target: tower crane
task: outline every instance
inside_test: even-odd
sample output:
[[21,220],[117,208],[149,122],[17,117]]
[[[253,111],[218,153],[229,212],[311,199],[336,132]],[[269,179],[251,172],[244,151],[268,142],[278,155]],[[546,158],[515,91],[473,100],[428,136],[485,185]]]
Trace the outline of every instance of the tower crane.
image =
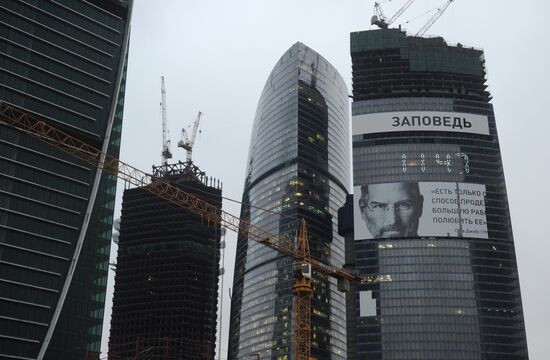
[[404,13],[407,9],[416,0],[408,0],[389,20],[386,18],[379,3],[375,1],[374,10],[374,14],[371,20],[371,25],[376,25],[380,28],[387,28]]
[[445,11],[454,0],[447,0],[430,19],[416,34],[415,36],[422,36],[435,22]]
[[193,128],[189,137],[184,127],[182,128],[181,137],[178,143],[178,147],[180,147],[186,150],[186,162],[192,162],[192,151],[196,136],[200,121],[203,113],[199,111],[196,119],[193,124]]
[[313,293],[311,264],[306,259],[311,259],[309,245],[309,241],[307,233],[306,221],[302,218],[300,221],[297,243],[297,253],[305,260],[296,262],[294,266],[294,278],[293,289],[295,297],[295,312],[296,316],[295,333],[295,358],[302,360],[311,360],[311,301]]
[[200,216],[206,222],[213,225],[220,225],[261,244],[288,255],[296,261],[294,270],[296,277],[293,288],[296,295],[296,321],[295,325],[296,351],[295,360],[313,360],[310,356],[311,328],[311,301],[312,291],[311,278],[312,270],[337,279],[339,283],[339,288],[346,288],[349,283],[364,283],[379,280],[369,276],[363,277],[336,266],[325,264],[311,257],[310,252],[305,221],[301,219],[297,245],[294,239],[285,234],[273,234],[258,226],[252,224],[249,220],[241,219],[187,192],[165,180],[144,172],[38,119],[24,111],[0,101],[0,123],[12,127],[48,144],[63,152],[91,165],[116,176],[132,185],[137,186],[184,209]]
[[162,140],[161,163],[162,165],[166,165],[168,159],[172,158],[172,154],[170,148],[171,143],[169,137],[169,132],[167,128],[166,104],[166,100],[165,81],[164,76],[161,76],[161,99],[160,106],[161,110],[162,132]]

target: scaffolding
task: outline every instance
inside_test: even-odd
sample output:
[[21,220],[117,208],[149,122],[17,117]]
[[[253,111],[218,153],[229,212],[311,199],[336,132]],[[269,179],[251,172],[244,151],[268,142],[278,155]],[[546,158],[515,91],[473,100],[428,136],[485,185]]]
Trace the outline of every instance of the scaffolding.
[[[220,226],[204,221],[202,217],[158,197],[141,187],[125,190],[123,197],[111,331],[109,346],[109,359],[160,359],[167,360],[187,358],[206,360],[213,360],[215,356],[219,266],[220,256]],[[209,177],[192,163],[178,163],[153,167],[153,174],[216,206],[221,207],[221,188],[218,181]]]

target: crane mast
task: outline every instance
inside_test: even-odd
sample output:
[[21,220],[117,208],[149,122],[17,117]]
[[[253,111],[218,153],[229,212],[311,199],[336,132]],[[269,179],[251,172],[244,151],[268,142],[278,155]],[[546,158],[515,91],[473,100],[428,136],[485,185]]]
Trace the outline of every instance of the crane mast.
[[429,21],[419,30],[415,36],[422,36],[439,18],[445,11],[454,0],[448,0],[444,3],[442,7],[438,9],[437,13],[435,13]]
[[295,278],[293,286],[295,297],[296,318],[295,323],[295,360],[311,360],[311,301],[313,292],[312,281],[312,273],[311,264],[307,261],[311,258],[310,254],[309,243],[307,232],[306,221],[302,218],[300,221],[297,245],[297,253],[303,257],[304,261],[299,261],[294,264],[294,274]]
[[192,162],[192,151],[196,136],[200,121],[203,113],[199,111],[196,119],[193,124],[193,128],[190,136],[189,137],[185,129],[186,128],[182,128],[181,137],[179,143],[178,141],[178,146],[186,150],[186,162]]
[[166,165],[168,159],[172,158],[172,154],[170,150],[169,132],[167,128],[166,103],[166,98],[165,81],[164,76],[161,76],[161,100],[160,104],[161,110],[162,132],[162,140],[161,163],[162,165]]

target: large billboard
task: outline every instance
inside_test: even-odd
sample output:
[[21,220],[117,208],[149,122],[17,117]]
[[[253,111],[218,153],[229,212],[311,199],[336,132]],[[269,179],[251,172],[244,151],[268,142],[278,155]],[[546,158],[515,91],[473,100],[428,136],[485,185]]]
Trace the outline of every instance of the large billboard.
[[406,112],[386,112],[356,115],[352,116],[352,134],[355,135],[403,131],[441,131],[450,132],[471,133],[485,135],[489,135],[489,124],[487,115],[482,115],[467,113],[428,111],[408,111]]
[[486,190],[485,185],[479,184],[448,182],[397,182],[393,183],[380,183],[364,184],[354,187],[354,230],[355,240],[398,237],[470,237],[487,239],[488,235],[486,215],[485,198]]

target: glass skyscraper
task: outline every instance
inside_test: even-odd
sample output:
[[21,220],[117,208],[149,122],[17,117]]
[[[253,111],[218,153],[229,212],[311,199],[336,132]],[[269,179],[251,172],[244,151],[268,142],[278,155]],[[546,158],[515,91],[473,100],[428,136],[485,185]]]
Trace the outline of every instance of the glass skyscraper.
[[[116,185],[116,178],[84,164],[33,138],[5,126],[0,126],[0,359],[97,359],[99,355]],[[0,101],[19,108],[114,156],[118,156],[121,132],[129,26],[132,1],[106,0],[75,1],[71,0],[0,0]]]
[[[295,238],[300,217],[307,220],[312,256],[326,263],[341,265],[344,261],[344,241],[337,233],[336,215],[338,208],[343,204],[350,185],[349,117],[347,88],[341,76],[323,57],[303,44],[295,43],[279,60],[268,78],[257,107],[251,138],[241,217],[275,234],[288,234]],[[249,359],[251,354],[258,354],[260,359],[293,359],[293,285],[292,259],[262,245],[249,240],[244,236],[238,237],[231,311],[228,359]],[[335,280],[315,273],[313,280],[314,293],[312,303],[312,356],[318,359],[346,359],[345,296],[337,291]]]
[[483,51],[460,45],[450,46],[441,38],[424,38],[408,36],[398,28],[351,33],[351,52],[353,68],[353,94],[352,119],[354,182],[353,221],[347,232],[353,232],[355,250],[353,262],[360,273],[368,276],[366,284],[359,286],[349,311],[354,313],[350,342],[350,359],[411,359],[524,360],[528,358],[517,267],[498,136],[490,94],[487,89]]

